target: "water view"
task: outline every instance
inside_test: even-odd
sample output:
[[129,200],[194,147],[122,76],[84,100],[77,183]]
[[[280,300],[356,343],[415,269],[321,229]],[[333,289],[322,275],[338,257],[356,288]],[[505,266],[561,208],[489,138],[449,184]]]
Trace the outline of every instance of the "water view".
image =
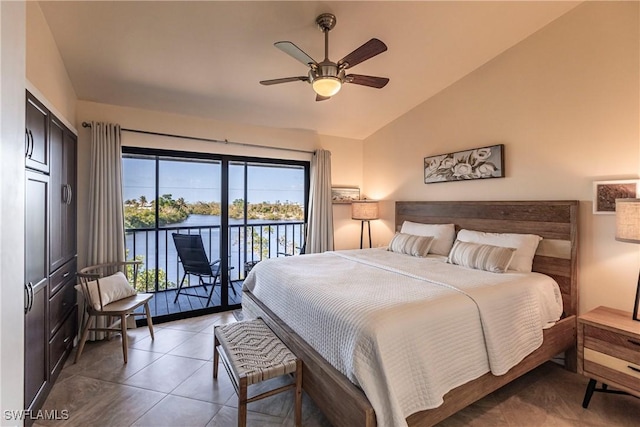
[[230,162],[228,166],[229,186],[227,190],[229,218],[228,242],[221,242],[220,228],[221,220],[221,162],[139,155],[123,156],[126,242],[128,258],[142,261],[144,266],[138,282],[141,292],[176,288],[182,278],[183,272],[172,237],[172,233],[201,235],[206,253],[211,262],[220,258],[222,244],[228,244],[230,280],[242,280],[245,276],[245,263],[298,252],[304,241],[305,167],[297,166],[239,162]]
[[[144,268],[150,272],[159,268],[160,275],[158,284],[160,289],[167,289],[176,287],[182,277],[183,271],[178,258],[171,234],[177,232],[183,234],[200,234],[208,257],[211,262],[220,258],[220,217],[207,215],[191,215],[181,223],[167,225],[157,230],[153,229],[129,230],[126,234],[126,248],[130,259],[135,258],[144,262]],[[229,265],[234,268],[230,271],[231,280],[244,280],[244,262],[255,261],[266,258],[296,253],[303,244],[303,222],[292,220],[269,221],[259,220],[247,220],[246,226],[243,220],[230,219],[229,234]],[[158,237],[157,247],[158,259],[156,263],[156,233]],[[145,280],[147,286],[152,284],[149,279]],[[153,288],[144,290],[153,292]]]

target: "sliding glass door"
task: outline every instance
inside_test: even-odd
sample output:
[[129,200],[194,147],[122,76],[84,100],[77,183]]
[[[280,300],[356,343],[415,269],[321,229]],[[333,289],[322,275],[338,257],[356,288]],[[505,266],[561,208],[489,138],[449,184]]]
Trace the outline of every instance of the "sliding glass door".
[[235,161],[229,163],[229,231],[232,259],[238,267],[238,278],[243,279],[253,266],[262,259],[299,254],[302,250],[304,243],[305,210],[307,194],[307,168],[303,165],[263,162]]
[[[309,180],[308,162],[292,162],[131,148],[124,148],[123,153],[123,171],[125,211],[126,246],[128,259],[135,259],[142,262],[137,289],[142,292],[156,292],[154,316],[180,317],[179,313],[219,311],[238,306],[241,302],[241,285],[248,271],[259,261],[266,258],[300,253],[304,240],[304,226]],[[186,295],[175,293],[184,275],[184,269],[173,242],[173,233],[199,235],[209,262],[220,261],[221,273],[209,303],[207,298],[212,287],[195,286],[200,283],[197,277],[187,275],[185,281]]]
[[153,301],[155,316],[165,316],[197,310],[227,306],[228,302],[222,300],[219,285],[208,300],[211,287],[195,286],[199,284],[199,277],[185,276],[183,285],[186,290],[178,294],[177,290],[184,277],[184,268],[177,254],[172,234],[192,234],[200,236],[207,259],[213,262],[220,259],[221,247],[220,227],[221,223],[220,207],[221,201],[221,161],[170,156],[132,154],[123,156],[123,171],[125,210],[126,246],[128,258],[143,262],[139,273],[137,287],[140,292],[153,292],[172,291],[164,294],[157,294]]

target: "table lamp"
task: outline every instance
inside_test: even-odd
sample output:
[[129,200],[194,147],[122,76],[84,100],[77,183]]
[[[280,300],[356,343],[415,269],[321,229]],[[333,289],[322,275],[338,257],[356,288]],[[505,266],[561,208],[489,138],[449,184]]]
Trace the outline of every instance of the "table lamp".
[[[616,199],[616,240],[624,242],[635,243],[640,243],[640,199]],[[639,276],[633,312],[633,320],[640,321],[638,310],[640,301],[640,273]]]
[[371,249],[371,236],[370,221],[378,219],[379,211],[378,202],[370,200],[358,200],[352,202],[352,219],[361,221],[360,249],[363,249],[363,237],[364,225],[366,221],[368,226],[369,246]]

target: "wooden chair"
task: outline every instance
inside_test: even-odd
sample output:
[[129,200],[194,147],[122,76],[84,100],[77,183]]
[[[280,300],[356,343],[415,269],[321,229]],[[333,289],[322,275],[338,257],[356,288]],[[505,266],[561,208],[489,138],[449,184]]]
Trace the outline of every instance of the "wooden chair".
[[[127,327],[126,322],[128,316],[146,316],[148,326],[151,338],[154,339],[154,332],[148,303],[154,294],[138,294],[104,304],[101,289],[100,280],[112,275],[119,271],[123,272],[129,280],[129,275],[133,276],[133,287],[137,282],[138,267],[142,263],[138,261],[129,261],[125,262],[115,262],[91,266],[81,269],[77,276],[80,281],[80,287],[84,296],[86,312],[88,317],[84,326],[74,363],[78,361],[90,331],[105,331],[109,340],[111,332],[120,332],[122,337],[122,343],[124,363],[127,363]],[[93,294],[99,297],[99,310],[94,305],[89,288],[95,284],[98,292]],[[97,326],[99,317],[106,317],[106,327]],[[134,313],[136,309],[144,304],[144,313]]]

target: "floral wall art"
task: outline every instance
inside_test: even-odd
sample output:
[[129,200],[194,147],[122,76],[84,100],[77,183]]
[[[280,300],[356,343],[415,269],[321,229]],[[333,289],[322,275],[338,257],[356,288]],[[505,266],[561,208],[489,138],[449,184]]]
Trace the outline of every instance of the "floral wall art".
[[503,154],[504,148],[503,144],[445,154],[427,157],[424,158],[424,183],[432,183],[467,180],[504,177],[504,159]]

